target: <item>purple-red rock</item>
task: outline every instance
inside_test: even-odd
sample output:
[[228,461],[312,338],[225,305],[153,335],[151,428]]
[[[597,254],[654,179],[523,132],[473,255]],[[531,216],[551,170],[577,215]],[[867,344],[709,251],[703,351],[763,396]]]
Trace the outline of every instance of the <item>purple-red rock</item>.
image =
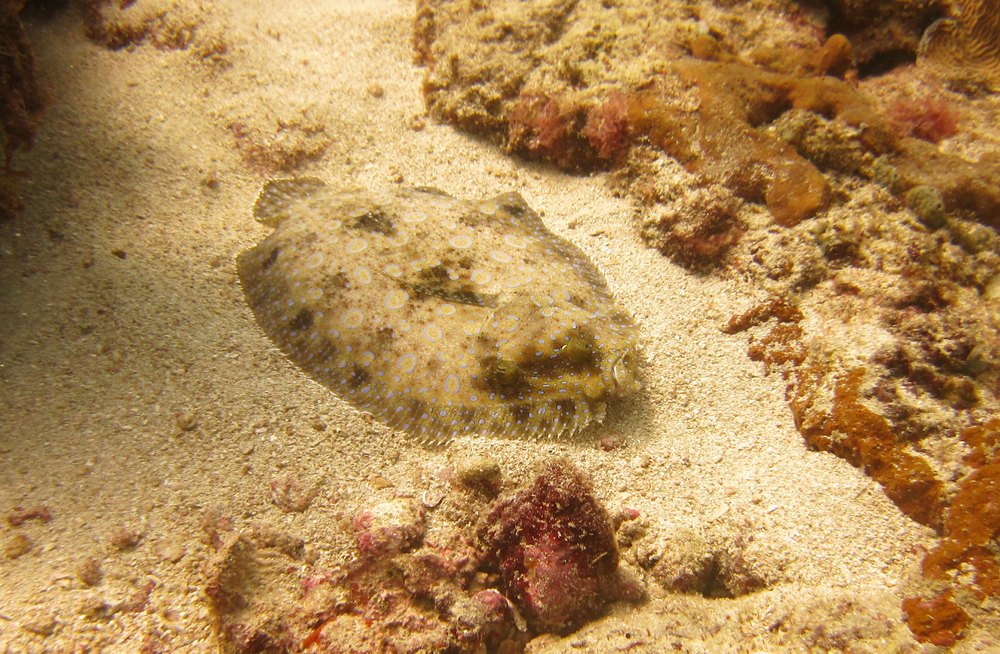
[[622,598],[623,584],[618,575],[619,555],[609,514],[595,497],[588,477],[566,459],[558,459],[547,464],[531,484],[494,503],[478,534],[486,555],[486,565],[499,572],[502,590],[526,618],[531,631],[568,633],[601,613],[609,601]]
[[356,514],[352,522],[356,543],[361,556],[373,556],[392,555],[414,549],[422,540],[426,527],[426,515],[424,509],[415,502],[407,500],[393,500],[379,503]]

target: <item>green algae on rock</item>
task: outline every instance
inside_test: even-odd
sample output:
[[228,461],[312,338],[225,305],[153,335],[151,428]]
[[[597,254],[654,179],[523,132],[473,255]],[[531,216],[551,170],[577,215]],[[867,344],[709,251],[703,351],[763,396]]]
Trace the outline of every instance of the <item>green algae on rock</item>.
[[508,193],[481,201],[456,199],[434,188],[409,188],[382,192],[332,188],[314,177],[268,181],[254,208],[255,217],[275,232],[238,258],[238,272],[248,301],[262,329],[298,366],[355,406],[427,443],[442,444],[461,434],[547,437],[572,435],[603,416],[607,399],[637,391],[635,328],[629,316],[616,306],[601,274],[580,249],[549,231],[518,193]]

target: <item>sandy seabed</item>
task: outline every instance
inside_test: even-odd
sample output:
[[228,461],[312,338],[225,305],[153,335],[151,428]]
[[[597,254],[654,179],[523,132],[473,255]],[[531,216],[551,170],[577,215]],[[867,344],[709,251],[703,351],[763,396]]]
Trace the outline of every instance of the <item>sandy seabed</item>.
[[[576,176],[509,158],[490,144],[424,118],[420,69],[411,63],[412,2],[400,0],[286,2],[278,13],[269,2],[190,1],[170,5],[227,43],[223,62],[204,61],[192,51],[142,44],[114,51],[87,40],[80,17],[69,11],[44,18],[27,16],[41,74],[55,99],[32,151],[17,158],[29,204],[22,220],[0,225],[0,510],[46,508],[51,517],[0,526],[0,651],[138,651],[151,641],[172,652],[215,651],[212,616],[204,591],[206,516],[225,516],[238,531],[263,523],[303,539],[316,565],[334,566],[354,556],[349,517],[382,499],[449,492],[441,473],[461,457],[484,455],[497,461],[512,486],[553,456],[566,456],[591,475],[597,495],[613,513],[627,506],[641,514],[645,533],[622,554],[626,568],[688,529],[721,546],[743,538],[745,566],[767,582],[764,588],[737,598],[668,594],[649,582],[649,602],[612,607],[607,616],[564,638],[544,635],[528,647],[533,651],[799,651],[817,641],[833,651],[919,650],[902,621],[900,601],[932,533],[904,517],[873,480],[834,455],[807,451],[783,399],[784,382],[747,358],[745,339],[719,331],[728,318],[757,302],[717,278],[693,276],[642,244],[627,201],[613,197],[600,175]],[[361,186],[430,185],[469,199],[518,190],[552,230],[580,246],[604,273],[619,302],[637,317],[644,351],[645,389],[637,400],[613,408],[607,424],[572,442],[528,442],[462,437],[444,449],[427,448],[368,419],[290,365],[257,327],[236,279],[234,257],[267,233],[249,214],[274,151],[316,155],[295,171]],[[272,500],[272,480],[292,478],[319,489],[307,511],[286,512]],[[125,610],[139,593],[139,610]]]

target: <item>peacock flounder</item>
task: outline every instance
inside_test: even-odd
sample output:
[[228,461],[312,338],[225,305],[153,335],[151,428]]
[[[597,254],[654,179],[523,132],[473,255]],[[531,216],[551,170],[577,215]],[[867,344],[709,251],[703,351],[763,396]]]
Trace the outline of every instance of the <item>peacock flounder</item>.
[[356,407],[426,443],[442,444],[461,434],[547,437],[572,435],[593,421],[603,420],[606,399],[636,391],[636,330],[630,318],[616,306],[600,273],[577,247],[550,232],[516,192],[481,201],[459,200],[433,188],[407,188],[384,192],[333,188],[316,178],[274,179],[265,185],[254,207],[255,218],[275,231],[238,257],[238,272],[248,302],[264,332],[302,369]]

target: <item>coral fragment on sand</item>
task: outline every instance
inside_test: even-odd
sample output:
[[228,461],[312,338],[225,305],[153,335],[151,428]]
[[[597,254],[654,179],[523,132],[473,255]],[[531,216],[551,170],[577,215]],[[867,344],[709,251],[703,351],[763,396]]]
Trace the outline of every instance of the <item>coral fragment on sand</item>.
[[546,464],[531,484],[496,502],[480,528],[479,537],[486,551],[487,565],[499,571],[504,592],[519,608],[533,630],[566,633],[599,614],[607,603],[620,596],[623,586],[617,575],[619,556],[610,517],[594,496],[587,476],[566,460],[559,459]]
[[950,647],[956,643],[969,621],[968,615],[954,602],[950,589],[935,597],[927,600],[916,597],[906,598],[902,606],[906,620],[916,638],[920,641],[944,647]]
[[577,247],[550,232],[520,196],[512,192],[482,201],[462,201],[435,189],[415,188],[384,192],[332,188],[314,178],[269,181],[257,202],[254,215],[274,232],[238,258],[238,271],[247,299],[261,327],[298,366],[359,408],[427,443],[443,443],[460,434],[549,437],[571,435],[603,417],[606,400],[637,390],[635,328],[630,318],[616,306],[601,274]]

